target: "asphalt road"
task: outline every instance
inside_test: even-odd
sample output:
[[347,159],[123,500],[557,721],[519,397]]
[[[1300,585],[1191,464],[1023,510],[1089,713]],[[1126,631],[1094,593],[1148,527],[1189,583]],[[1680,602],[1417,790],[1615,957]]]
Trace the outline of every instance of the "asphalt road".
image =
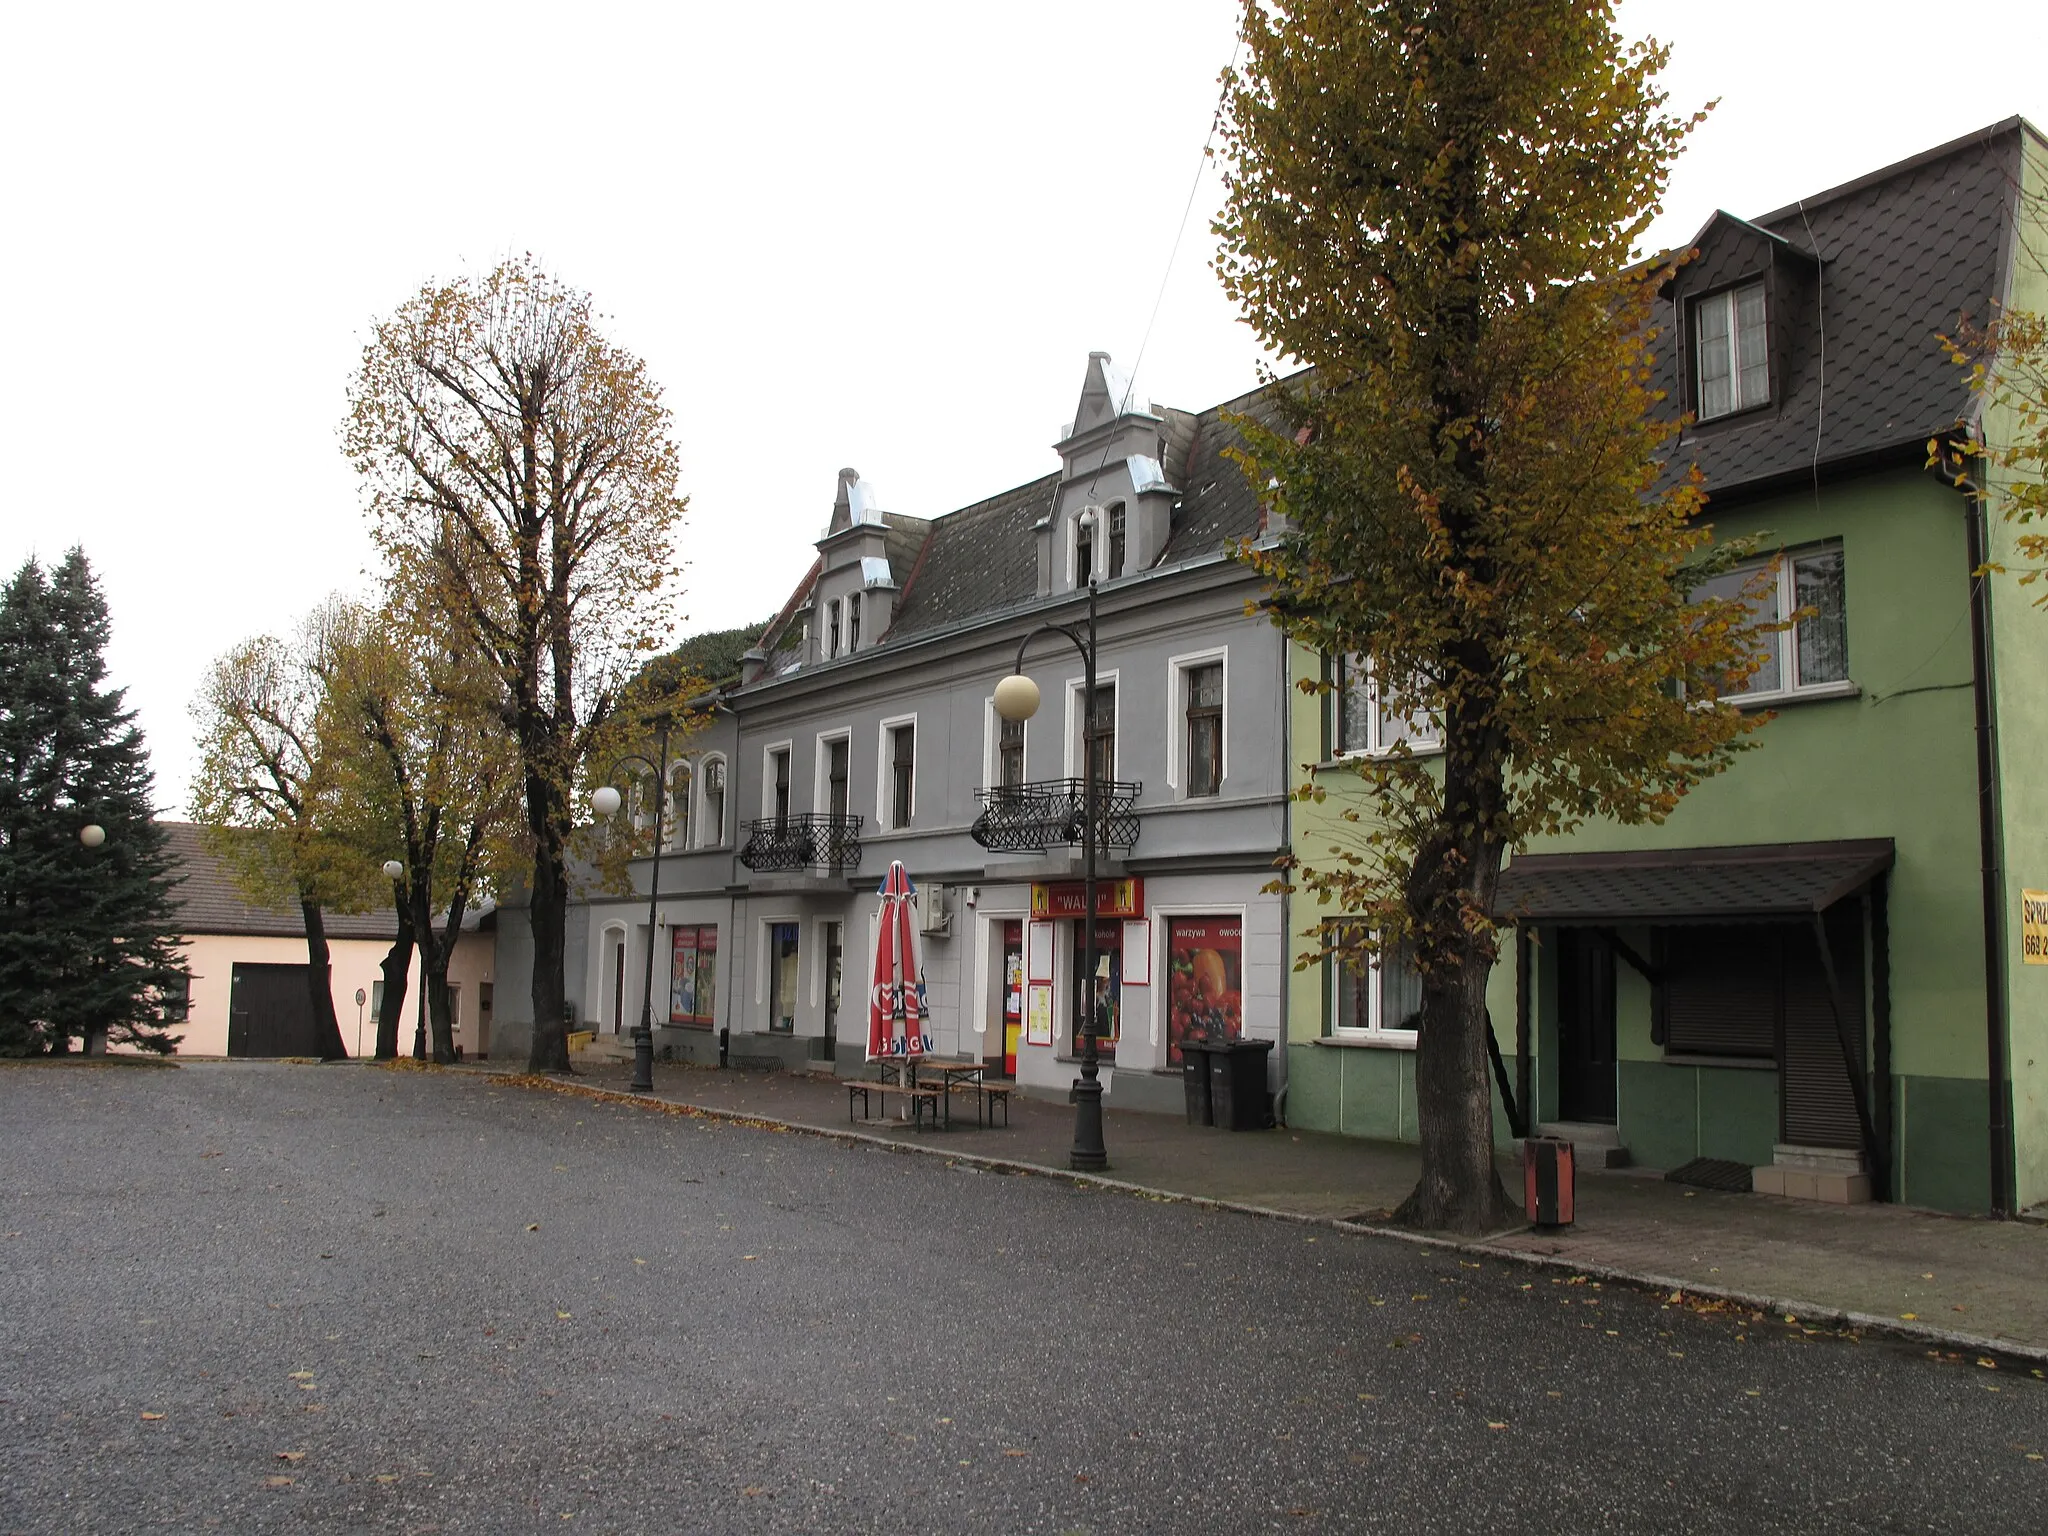
[[182,1070],[0,1069],[0,1531],[1083,1532],[2040,1532],[2048,1521],[2048,1385],[2024,1372],[1836,1337],[1415,1247],[846,1145],[452,1076],[342,1067],[195,1065]]

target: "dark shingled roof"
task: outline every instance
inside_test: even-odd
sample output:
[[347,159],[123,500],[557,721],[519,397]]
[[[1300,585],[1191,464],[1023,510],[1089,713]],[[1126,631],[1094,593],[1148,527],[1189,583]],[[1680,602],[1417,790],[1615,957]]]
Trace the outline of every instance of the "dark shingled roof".
[[[268,906],[253,904],[243,897],[231,873],[204,845],[199,825],[168,820],[161,824],[168,834],[169,848],[183,874],[175,892],[185,934],[220,934],[304,938],[304,921],[297,906]],[[365,914],[324,913],[324,929],[328,938],[392,940],[395,932],[395,917],[390,911]]]
[[[1223,418],[1243,415],[1270,423],[1278,414],[1269,398],[1273,386],[1265,386],[1191,417],[1185,447],[1163,468],[1184,494],[1173,515],[1173,529],[1160,564],[1171,564],[1217,551],[1227,542],[1259,533],[1263,509],[1240,464],[1225,455],[1242,444],[1242,434]],[[1170,438],[1169,453],[1181,447]]]
[[1689,297],[1725,286],[1772,265],[1768,235],[1778,239],[1775,324],[1784,325],[1773,361],[1773,405],[1690,428],[1673,450],[1676,461],[1698,463],[1711,494],[1812,472],[1816,466],[1869,459],[1890,450],[1911,453],[1964,415],[1971,405],[1966,373],[1947,360],[1937,336],[1954,333],[1961,317],[1987,321],[2002,289],[2026,124],[2015,118],[1749,222],[1719,214],[1700,231],[1698,256],[1674,282],[1658,383],[1680,401],[1690,364],[1683,307]]
[[[898,640],[1033,601],[1037,590],[1037,552],[1033,526],[1052,510],[1061,475],[1055,473],[935,520],[886,639]],[[1228,541],[1258,533],[1262,510],[1240,467],[1224,455],[1240,442],[1240,434],[1223,418],[1257,413],[1268,386],[1198,414],[1155,406],[1167,426],[1163,471],[1182,494],[1173,511],[1171,532],[1158,564],[1168,565],[1220,551]]]
[[885,524],[884,551],[899,590],[904,586],[932,527],[932,520],[883,511],[882,516]]
[[1594,853],[1514,856],[1501,874],[1493,910],[1498,918],[1590,923],[1754,921],[1812,916],[1859,892],[1894,863],[1894,847],[1890,838],[1807,843]]
[[906,583],[887,638],[904,638],[968,617],[1032,599],[1036,594],[1037,556],[1032,525],[1050,512],[1059,477],[1056,472],[935,520]]

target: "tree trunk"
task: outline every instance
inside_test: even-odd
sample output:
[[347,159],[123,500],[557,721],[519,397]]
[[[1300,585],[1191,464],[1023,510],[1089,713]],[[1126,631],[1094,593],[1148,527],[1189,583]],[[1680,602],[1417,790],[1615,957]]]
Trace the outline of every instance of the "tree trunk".
[[397,935],[381,966],[384,988],[376,1020],[375,1059],[390,1060],[398,1056],[398,1036],[406,998],[409,968],[415,947],[415,931],[410,911],[404,906],[398,906],[396,912],[398,927]]
[[331,964],[320,904],[302,899],[300,903],[305,927],[308,955],[307,980],[315,1030],[315,1050],[323,1061],[347,1060],[349,1054],[342,1038],[332,995]]
[[532,996],[533,1024],[528,1068],[534,1072],[570,1071],[563,1006],[566,994],[565,935],[567,912],[567,881],[563,845],[555,813],[559,795],[545,777],[529,772],[527,779],[528,818],[536,842],[529,913],[533,947]]
[[[1460,938],[1436,969],[1425,972],[1415,1068],[1421,1168],[1418,1184],[1394,1214],[1394,1221],[1427,1230],[1476,1235],[1499,1230],[1517,1219],[1496,1167],[1486,992],[1496,953],[1490,934],[1473,935],[1462,913],[1490,910],[1502,859],[1499,843],[1470,833],[1453,843],[1449,836],[1425,844],[1416,867],[1410,910],[1433,918],[1437,932],[1456,932]],[[1447,801],[1459,790],[1456,767],[1447,764]]]

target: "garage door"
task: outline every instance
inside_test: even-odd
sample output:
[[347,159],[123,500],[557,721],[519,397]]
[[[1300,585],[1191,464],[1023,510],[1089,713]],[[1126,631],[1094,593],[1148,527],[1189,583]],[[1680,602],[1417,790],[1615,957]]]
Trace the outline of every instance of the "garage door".
[[231,1057],[319,1056],[306,964],[237,963],[232,968],[227,1054]]

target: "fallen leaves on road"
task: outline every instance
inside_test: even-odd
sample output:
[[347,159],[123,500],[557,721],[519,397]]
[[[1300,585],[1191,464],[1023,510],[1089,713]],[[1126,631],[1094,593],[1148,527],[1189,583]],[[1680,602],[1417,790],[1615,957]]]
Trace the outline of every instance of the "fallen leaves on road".
[[1015,1458],[1026,1458],[1031,1454],[1027,1449],[1017,1448],[1006,1448],[1003,1452],[1004,1457]]
[[265,1478],[265,1485],[272,1488],[280,1488],[292,1486],[294,1482],[293,1477],[281,1475],[272,1475]]
[[283,1450],[275,1453],[276,1459],[291,1463],[298,1463],[305,1459],[306,1453],[302,1451]]
[[163,1419],[165,1416],[162,1412],[148,1411],[140,1412],[140,1419],[146,1421],[155,1421]]

